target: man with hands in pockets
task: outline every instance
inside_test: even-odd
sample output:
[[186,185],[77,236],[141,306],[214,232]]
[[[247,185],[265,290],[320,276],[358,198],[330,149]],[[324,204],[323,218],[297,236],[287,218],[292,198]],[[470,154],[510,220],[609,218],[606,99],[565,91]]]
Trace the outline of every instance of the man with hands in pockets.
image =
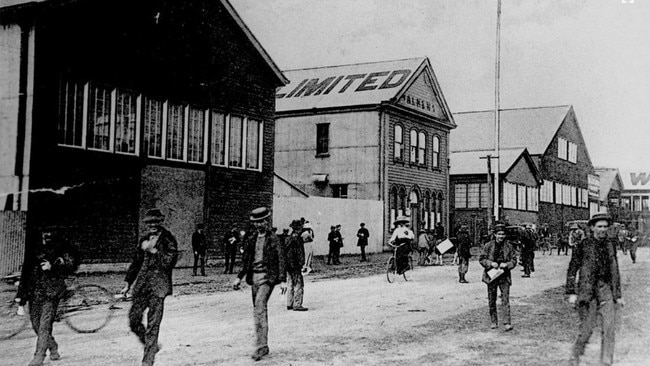
[[252,360],[259,361],[269,353],[268,340],[268,316],[267,305],[275,285],[280,284],[283,295],[286,291],[286,271],[284,253],[279,239],[270,229],[269,219],[272,213],[265,207],[259,207],[250,212],[250,222],[255,226],[256,232],[246,238],[242,260],[242,268],[233,284],[235,290],[240,289],[241,279],[246,277],[246,283],[251,286],[254,315],[255,341],[255,350],[251,356]]

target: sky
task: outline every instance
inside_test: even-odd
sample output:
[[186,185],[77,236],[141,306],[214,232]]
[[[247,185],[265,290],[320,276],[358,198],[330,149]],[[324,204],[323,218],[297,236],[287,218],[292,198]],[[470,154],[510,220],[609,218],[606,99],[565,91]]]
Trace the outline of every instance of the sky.
[[[501,109],[561,105],[573,105],[593,165],[618,168],[622,171],[650,171],[650,18],[650,0],[502,0],[501,32],[500,105]],[[429,58],[452,113],[495,109],[495,73],[497,0],[229,0],[246,24],[281,70],[391,60],[425,56]]]

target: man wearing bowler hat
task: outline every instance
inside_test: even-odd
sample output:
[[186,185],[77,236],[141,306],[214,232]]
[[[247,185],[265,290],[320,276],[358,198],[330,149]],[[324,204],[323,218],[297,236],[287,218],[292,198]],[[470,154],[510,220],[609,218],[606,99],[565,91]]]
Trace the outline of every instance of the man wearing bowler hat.
[[[498,318],[496,301],[498,288],[501,292],[502,308],[503,312],[502,316],[505,331],[511,331],[512,329],[509,299],[509,291],[512,283],[511,272],[516,266],[517,262],[517,253],[512,244],[506,240],[506,225],[499,223],[494,226],[494,238],[483,246],[481,254],[479,258],[479,263],[484,267],[484,271],[482,281],[487,283],[489,311],[491,323],[491,329],[498,329]],[[502,272],[499,276],[494,276],[494,270]]]
[[[592,216],[588,223],[589,227],[593,234],[578,243],[573,251],[567,274],[566,291],[570,303],[576,305],[580,321],[578,336],[573,346],[571,357],[571,365],[579,365],[579,360],[583,353],[595,326],[598,314],[602,317],[600,365],[611,365],[613,361],[615,334],[616,305],[623,307],[625,303],[622,297],[619,269],[616,256],[616,247],[614,241],[608,238],[608,229],[612,222],[611,217],[606,213],[597,213]],[[576,291],[576,277],[578,277],[578,286]]]
[[40,237],[37,243],[29,247],[28,255],[26,255],[19,287],[15,301],[22,305],[29,301],[30,310],[29,314],[33,330],[37,335],[36,349],[32,360],[28,366],[39,366],[43,364],[47,351],[49,351],[51,360],[55,361],[60,359],[57,343],[52,335],[53,325],[60,300],[64,297],[66,290],[64,279],[77,268],[77,250],[60,237],[59,227],[47,226],[40,229]]
[[[159,209],[149,209],[143,220],[149,231],[139,241],[132,260],[125,277],[126,285],[121,292],[125,295],[132,287],[132,305],[128,315],[130,328],[144,346],[144,355],[142,361],[142,366],[150,366],[154,364],[155,355],[160,349],[158,342],[159,328],[163,317],[164,301],[167,296],[172,294],[172,272],[178,257],[177,242],[174,236],[163,226],[164,216]],[[143,313],[148,308],[146,329],[143,323]]]
[[286,271],[284,254],[279,239],[270,229],[269,220],[271,213],[267,207],[259,207],[250,212],[250,220],[256,230],[245,239],[242,263],[242,268],[233,284],[235,291],[240,288],[241,279],[246,277],[246,283],[251,286],[254,311],[255,345],[255,350],[251,356],[256,361],[260,360],[269,353],[268,340],[268,319],[267,304],[275,285],[280,284],[283,294],[286,290]]

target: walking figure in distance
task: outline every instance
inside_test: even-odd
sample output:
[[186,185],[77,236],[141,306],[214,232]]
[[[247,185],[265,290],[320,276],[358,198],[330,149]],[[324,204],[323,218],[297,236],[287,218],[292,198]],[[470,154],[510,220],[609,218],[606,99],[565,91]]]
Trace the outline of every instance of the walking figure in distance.
[[[511,272],[516,266],[517,262],[517,253],[512,243],[506,240],[505,225],[498,223],[494,229],[494,238],[483,246],[479,261],[484,268],[482,280],[487,284],[489,312],[491,323],[491,329],[498,329],[498,319],[496,299],[497,299],[497,289],[501,290],[501,296],[503,313],[502,315],[505,332],[513,329],[510,312],[509,293],[510,287],[512,283]],[[501,275],[493,279],[491,279],[487,272],[493,269],[499,269],[504,271]]]
[[360,227],[357,233],[358,241],[357,245],[360,249],[361,253],[361,257],[360,262],[364,262],[367,261],[365,249],[368,244],[369,232],[367,228],[365,228],[365,223],[360,223]]
[[[577,366],[597,322],[597,314],[602,318],[601,336],[601,350],[600,359],[601,365],[611,365],[613,361],[615,342],[615,331],[616,305],[623,307],[625,303],[622,297],[620,275],[616,254],[616,244],[608,237],[607,232],[612,220],[608,213],[597,213],[592,216],[588,223],[589,227],[593,234],[577,244],[573,252],[567,273],[566,290],[569,303],[576,305],[580,321],[578,336],[572,348],[571,365]],[[576,277],[578,277],[578,286],[576,291]]]
[[205,270],[205,266],[206,254],[207,250],[206,237],[203,229],[204,225],[200,223],[196,225],[196,229],[192,236],[192,246],[194,254],[193,275],[196,276],[197,274],[197,266],[200,262],[201,275],[206,276]]
[[66,286],[64,280],[69,274],[73,273],[77,266],[77,252],[69,243],[61,238],[57,228],[50,226],[42,228],[39,242],[29,246],[24,265],[17,295],[15,301],[22,305],[29,301],[29,314],[33,330],[37,335],[36,350],[29,366],[39,366],[43,364],[47,351],[49,351],[51,360],[55,361],[60,359],[57,343],[52,335],[53,325],[56,315],[58,306],[66,291]]
[[458,261],[459,282],[464,284],[469,282],[464,278],[468,270],[469,261],[471,257],[471,252],[470,250],[472,245],[468,227],[466,225],[462,225],[459,230],[457,234],[457,241],[456,254],[457,252],[459,263]]
[[[120,293],[125,294],[132,288],[132,304],[128,316],[130,328],[144,346],[144,355],[142,361],[142,366],[150,366],[154,364],[156,354],[160,349],[158,342],[159,330],[163,315],[165,298],[172,294],[172,272],[178,257],[177,242],[174,236],[163,226],[164,216],[159,209],[149,209],[143,220],[149,231],[139,241],[132,260],[125,277],[126,285]],[[148,308],[146,326],[143,323],[143,314]]]
[[279,239],[270,229],[269,219],[271,215],[270,210],[265,207],[259,207],[250,212],[250,219],[256,230],[247,237],[244,246],[244,251],[242,261],[242,268],[233,284],[235,290],[240,289],[241,279],[246,277],[246,283],[251,286],[254,315],[255,343],[255,350],[251,356],[254,361],[260,360],[269,353],[268,340],[268,316],[267,305],[274,287],[280,283],[282,293],[286,293],[286,271],[284,254]]

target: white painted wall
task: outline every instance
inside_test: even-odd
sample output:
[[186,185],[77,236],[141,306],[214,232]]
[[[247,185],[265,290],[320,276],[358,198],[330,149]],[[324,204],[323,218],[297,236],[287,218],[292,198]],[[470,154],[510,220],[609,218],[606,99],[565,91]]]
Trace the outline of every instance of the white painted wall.
[[356,234],[362,221],[371,234],[366,252],[371,253],[381,252],[384,240],[383,235],[383,201],[338,199],[312,196],[307,198],[297,197],[282,197],[274,196],[273,209],[273,226],[278,227],[278,233],[281,233],[283,228],[288,228],[292,220],[303,217],[313,225],[315,234],[314,255],[327,255],[329,248],[327,236],[330,231],[330,226],[339,224],[343,225],[341,230],[344,241],[344,246],[341,250],[341,254],[356,254],[360,253],[357,243]]

